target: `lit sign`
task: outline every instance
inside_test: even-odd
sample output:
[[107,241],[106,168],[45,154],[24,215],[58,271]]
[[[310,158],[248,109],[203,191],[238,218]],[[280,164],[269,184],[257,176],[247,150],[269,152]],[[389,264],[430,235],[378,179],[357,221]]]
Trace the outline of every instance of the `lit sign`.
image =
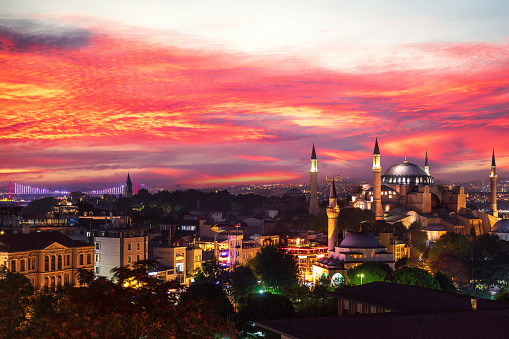
[[298,256],[298,258],[307,258],[307,256]]
[[322,258],[326,255],[324,254],[320,254],[315,256],[317,257],[315,258]]

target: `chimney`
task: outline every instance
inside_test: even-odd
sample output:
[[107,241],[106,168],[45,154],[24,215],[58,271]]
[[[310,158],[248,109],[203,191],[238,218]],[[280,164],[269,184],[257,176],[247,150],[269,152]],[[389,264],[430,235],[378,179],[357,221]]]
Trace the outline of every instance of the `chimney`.
[[473,311],[476,311],[480,309],[480,298],[472,298],[471,301],[471,306]]

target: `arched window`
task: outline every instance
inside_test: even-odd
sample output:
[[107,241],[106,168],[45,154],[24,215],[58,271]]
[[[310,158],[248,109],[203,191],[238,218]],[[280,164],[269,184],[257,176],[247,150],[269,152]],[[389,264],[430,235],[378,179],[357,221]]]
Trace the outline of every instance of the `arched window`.
[[53,275],[51,278],[51,288],[54,289],[55,287],[55,278]]
[[16,272],[16,260],[11,260],[11,266],[10,271],[12,272]]
[[87,264],[91,264],[91,253],[87,253]]
[[25,261],[26,260],[22,259],[20,261],[20,272],[24,272],[25,270]]
[[62,284],[62,276],[60,275],[58,275],[57,280],[57,286],[59,286],[59,288]]
[[45,284],[44,284],[47,288],[49,285],[49,279],[50,278],[46,277],[44,279]]
[[80,254],[79,259],[79,265],[83,265],[84,263],[84,255],[82,254]]
[[64,284],[68,285],[69,283],[69,274],[65,274],[64,277]]
[[57,264],[57,266],[58,270],[62,270],[62,255],[58,255]]
[[45,270],[46,272],[49,271],[49,257],[47,256],[45,256]]
[[51,258],[51,269],[52,271],[56,270],[56,259],[55,255],[52,255]]

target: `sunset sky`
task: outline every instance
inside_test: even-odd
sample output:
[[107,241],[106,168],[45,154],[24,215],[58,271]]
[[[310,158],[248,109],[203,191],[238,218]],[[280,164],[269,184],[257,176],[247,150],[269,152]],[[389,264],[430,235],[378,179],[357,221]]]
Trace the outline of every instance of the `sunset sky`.
[[431,172],[435,179],[457,181],[489,178],[492,148],[496,151],[498,177],[509,177],[509,1],[341,1],[273,1],[74,0],[0,0],[0,183],[9,181],[48,187],[121,184],[129,171],[132,179],[153,187],[206,187],[248,183],[308,182],[312,142],[317,148],[319,180],[336,173],[351,178],[370,178],[374,139],[378,136],[383,171],[407,157],[409,161],[422,166],[427,148]]

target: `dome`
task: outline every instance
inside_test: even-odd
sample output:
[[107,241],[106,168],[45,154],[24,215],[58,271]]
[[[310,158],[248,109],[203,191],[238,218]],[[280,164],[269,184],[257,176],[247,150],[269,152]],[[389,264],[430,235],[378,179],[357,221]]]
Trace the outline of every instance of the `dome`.
[[382,176],[382,182],[388,184],[405,184],[409,185],[420,184],[430,184],[434,183],[434,178],[428,175],[424,169],[417,165],[405,161],[405,162],[395,165],[389,168]]
[[340,243],[339,247],[346,248],[383,248],[378,240],[372,236],[368,234],[360,232],[362,233],[353,233],[349,235]]
[[289,190],[284,193],[286,195],[294,195],[298,194],[299,195],[304,194],[301,190],[294,188]]
[[509,233],[509,219],[504,219],[497,221],[494,225],[491,230],[491,232],[498,233]]

